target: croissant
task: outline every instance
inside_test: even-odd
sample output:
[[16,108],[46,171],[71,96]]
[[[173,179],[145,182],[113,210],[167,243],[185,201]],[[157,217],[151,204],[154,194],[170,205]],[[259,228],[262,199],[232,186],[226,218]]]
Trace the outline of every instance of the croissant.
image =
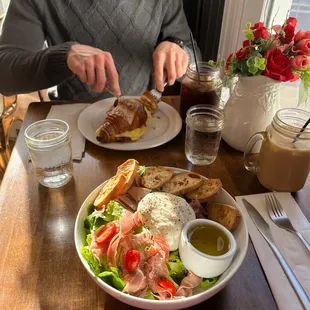
[[108,112],[105,120],[103,124],[98,128],[96,132],[96,136],[97,140],[103,143],[118,142],[127,142],[137,140],[147,131],[146,125],[150,117],[150,113],[145,107],[143,103],[138,99],[126,98],[121,97],[116,100],[114,104]]

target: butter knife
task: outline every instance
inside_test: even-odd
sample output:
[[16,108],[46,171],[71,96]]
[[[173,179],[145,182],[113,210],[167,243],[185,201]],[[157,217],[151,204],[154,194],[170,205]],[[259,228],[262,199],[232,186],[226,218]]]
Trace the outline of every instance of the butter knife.
[[310,308],[310,300],[307,294],[302,287],[292,270],[287,263],[279,250],[276,246],[273,238],[271,232],[269,225],[255,208],[252,204],[249,203],[246,199],[242,199],[244,205],[247,211],[253,222],[272,250],[280,264],[282,268],[304,308],[304,309],[309,310]]

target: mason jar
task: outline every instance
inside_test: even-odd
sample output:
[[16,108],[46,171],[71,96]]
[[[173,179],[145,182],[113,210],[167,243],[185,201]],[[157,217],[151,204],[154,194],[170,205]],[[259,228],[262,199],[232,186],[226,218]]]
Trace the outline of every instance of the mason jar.
[[198,74],[195,63],[190,64],[187,70],[186,75],[182,81],[181,87],[180,102],[180,114],[183,120],[185,120],[187,111],[193,106],[197,105],[206,104],[216,107],[218,107],[220,103],[220,98],[222,86],[222,81],[220,77],[220,72],[219,68],[211,66],[206,62],[198,62]]
[[[291,108],[286,108],[278,111],[275,115],[271,124],[267,127],[266,131],[257,133],[251,137],[247,145],[244,155],[244,163],[247,170],[256,172],[259,181],[264,187],[273,191],[291,192],[295,192],[303,188],[308,176],[310,169],[310,124],[302,133],[301,130],[304,125],[310,118],[310,113],[301,109]],[[253,156],[253,151],[257,146],[262,141],[258,156]]]
[[36,122],[27,127],[25,131],[25,140],[28,147],[30,155],[38,181],[43,185],[50,188],[56,188],[68,183],[72,176],[72,160],[71,137],[69,126],[67,123],[61,120],[53,119],[48,119]]
[[186,123],[185,153],[188,160],[195,165],[208,165],[214,162],[217,156],[221,138],[221,132],[224,126],[224,113],[222,109],[214,106],[204,104],[191,107],[187,112]]

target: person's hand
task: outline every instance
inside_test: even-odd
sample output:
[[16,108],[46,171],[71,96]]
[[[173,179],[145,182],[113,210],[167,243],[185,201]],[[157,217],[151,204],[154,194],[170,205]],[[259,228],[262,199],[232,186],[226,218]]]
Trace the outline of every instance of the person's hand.
[[153,54],[155,84],[155,86],[158,91],[163,92],[164,88],[164,83],[167,78],[168,85],[173,85],[175,82],[175,80],[183,76],[186,72],[188,64],[188,55],[181,47],[174,43],[166,41],[164,41],[157,46]]
[[109,52],[105,52],[99,49],[91,47],[86,45],[74,44],[70,49],[68,53],[67,60],[67,64],[69,68],[73,73],[77,74],[82,82],[94,87],[94,92],[102,92],[107,85],[107,76],[110,83],[111,91],[115,93],[119,97],[121,94],[119,84],[119,80],[118,73],[115,66],[112,56]]

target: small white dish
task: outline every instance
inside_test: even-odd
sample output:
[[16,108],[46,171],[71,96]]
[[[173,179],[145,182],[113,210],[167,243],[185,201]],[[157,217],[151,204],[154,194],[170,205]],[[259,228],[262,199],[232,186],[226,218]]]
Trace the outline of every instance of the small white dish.
[[[186,269],[191,271],[198,276],[204,278],[211,278],[216,277],[222,274],[228,268],[231,263],[236,252],[237,247],[235,239],[231,232],[222,225],[218,223],[211,220],[205,219],[196,219],[188,222],[184,227],[180,237],[179,249],[180,257]],[[208,226],[216,226],[217,227],[222,230],[229,239],[230,246],[229,250],[225,254],[217,256],[209,255],[202,252],[197,249],[190,243],[190,239],[189,234],[195,227],[200,226]]]
[[[85,138],[91,142],[101,147],[109,149],[126,151],[150,149],[164,144],[176,137],[182,128],[182,121],[179,114],[173,107],[166,103],[161,101],[158,105],[158,109],[154,113],[147,126],[148,131],[137,141],[129,142],[100,143],[96,138],[96,131],[105,120],[107,112],[113,104],[116,98],[103,99],[92,104],[84,110],[83,110],[78,119],[78,128]],[[136,96],[128,96],[128,98],[140,98]]]

